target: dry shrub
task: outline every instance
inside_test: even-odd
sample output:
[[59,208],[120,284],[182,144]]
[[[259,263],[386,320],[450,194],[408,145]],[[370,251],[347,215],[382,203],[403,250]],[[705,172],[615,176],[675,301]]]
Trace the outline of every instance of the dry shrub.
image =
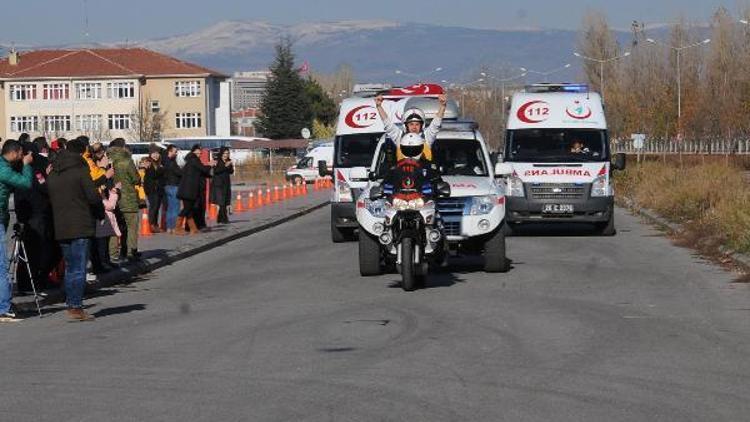
[[268,158],[252,158],[241,163],[235,167],[234,181],[258,183],[267,182],[274,184],[282,183],[285,179],[285,171],[291,166],[297,163],[296,157],[280,156],[274,156],[273,161],[273,172],[269,172],[269,162]]
[[745,252],[750,251],[750,185],[743,177],[742,168],[735,165],[728,165],[718,162],[681,166],[677,163],[652,161],[633,165],[615,178],[618,195],[632,199],[639,205],[653,210],[671,221],[683,224],[688,232],[686,236],[695,239],[695,242],[722,243],[736,250]]

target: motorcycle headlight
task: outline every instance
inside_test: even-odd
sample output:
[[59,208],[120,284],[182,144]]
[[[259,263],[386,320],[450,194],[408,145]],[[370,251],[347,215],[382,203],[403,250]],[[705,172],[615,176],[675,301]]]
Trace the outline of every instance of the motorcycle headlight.
[[342,182],[337,183],[337,189],[340,202],[348,202],[353,201],[352,192],[350,186],[346,182],[340,181]]
[[374,201],[366,200],[365,202],[367,211],[374,217],[379,218],[384,218],[386,213],[387,207],[387,202],[383,199],[379,199]]
[[425,202],[422,198],[418,198],[416,199],[410,200],[408,204],[408,208],[412,210],[418,210],[424,207]]
[[605,197],[612,196],[613,192],[613,189],[608,179],[605,175],[601,175],[603,176],[599,176],[593,181],[591,189],[591,197]]
[[392,202],[392,207],[398,211],[402,211],[407,210],[409,205],[408,201],[398,198],[394,198]]
[[483,215],[492,212],[497,201],[497,196],[493,195],[487,195],[489,196],[472,197],[472,204],[470,210],[470,215]]
[[507,187],[507,196],[518,197],[523,197],[525,196],[524,192],[524,188],[522,180],[516,176],[512,176],[508,178]]

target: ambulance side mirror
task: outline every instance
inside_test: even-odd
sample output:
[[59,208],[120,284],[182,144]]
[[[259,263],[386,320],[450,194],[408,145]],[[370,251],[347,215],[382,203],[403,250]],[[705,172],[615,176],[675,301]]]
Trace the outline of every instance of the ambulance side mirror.
[[614,157],[613,166],[614,170],[621,170],[619,171],[625,170],[626,166],[626,155],[623,153],[618,153],[614,155]]
[[318,172],[320,177],[325,177],[334,175],[333,174],[333,172],[328,170],[327,164],[325,160],[319,160],[317,164],[318,164]]
[[370,190],[369,194],[369,198],[372,202],[373,201],[380,199],[384,196],[382,186],[378,185],[374,185]]
[[449,183],[442,181],[441,181],[436,184],[437,197],[442,198],[449,198],[451,195],[451,188]]

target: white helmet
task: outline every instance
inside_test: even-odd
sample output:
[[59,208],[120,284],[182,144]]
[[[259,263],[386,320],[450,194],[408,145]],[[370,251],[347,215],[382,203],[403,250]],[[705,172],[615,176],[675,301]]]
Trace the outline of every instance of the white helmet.
[[401,152],[404,156],[412,158],[418,158],[422,154],[424,150],[425,140],[423,136],[419,134],[412,133],[404,134],[401,139],[399,144]]
[[412,108],[405,111],[403,115],[404,116],[403,123],[406,124],[413,121],[418,121],[424,125],[425,121],[425,115],[423,111],[417,108]]

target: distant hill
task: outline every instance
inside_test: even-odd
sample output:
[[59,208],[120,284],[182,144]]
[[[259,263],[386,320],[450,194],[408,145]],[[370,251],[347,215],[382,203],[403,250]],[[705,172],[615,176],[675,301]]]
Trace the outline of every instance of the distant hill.
[[[430,78],[434,81],[464,82],[475,76],[483,65],[491,69],[507,68],[511,71],[523,67],[543,72],[571,62],[572,67],[551,77],[552,81],[575,81],[581,78],[581,61],[573,56],[579,34],[575,31],[530,29],[488,30],[421,24],[407,24],[388,21],[358,21],[312,22],[295,25],[277,25],[259,21],[223,21],[198,31],[166,38],[128,43],[146,47],[231,74],[235,71],[264,69],[270,65],[274,56],[274,45],[283,37],[292,38],[298,62],[308,61],[315,72],[331,72],[343,63],[351,65],[359,82],[375,82],[388,81],[396,83],[412,82],[414,78],[395,75],[395,69],[420,74],[440,66],[444,70]],[[630,32],[618,32],[617,37],[624,46],[630,42]],[[663,38],[668,28],[655,28],[652,36]],[[529,74],[529,82],[539,81],[538,75]]]
[[[251,21],[228,21],[219,23],[194,33],[144,42],[144,46],[227,72],[265,68],[272,62],[274,52],[273,47],[282,37],[289,37],[295,41],[295,52],[299,62],[307,60],[315,71],[332,72],[339,64],[351,64],[359,81],[377,81],[390,80],[399,83],[395,70],[414,73],[423,73],[437,67],[445,69],[434,78],[454,81],[469,78],[481,65],[516,67],[524,66],[530,69],[544,70],[570,62],[576,64],[572,53],[578,36],[575,31],[553,30],[518,30],[508,31],[486,30],[419,24],[404,24],[386,21],[353,21],[310,23],[288,26]],[[577,75],[577,65],[561,76],[569,80]]]

